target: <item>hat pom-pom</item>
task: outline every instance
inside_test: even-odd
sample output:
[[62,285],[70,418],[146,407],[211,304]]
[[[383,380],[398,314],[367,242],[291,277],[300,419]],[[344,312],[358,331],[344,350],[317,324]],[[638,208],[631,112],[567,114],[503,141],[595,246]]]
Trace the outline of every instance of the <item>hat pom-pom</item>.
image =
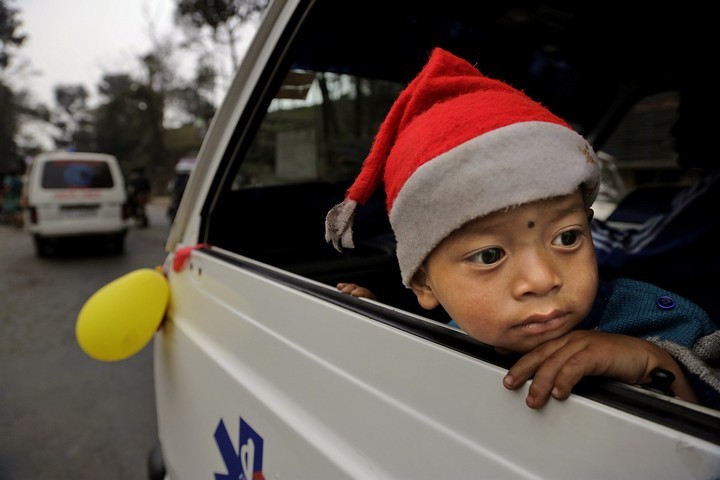
[[332,243],[336,250],[342,251],[341,247],[348,248],[354,248],[352,236],[352,226],[357,202],[350,199],[346,199],[342,202],[334,206],[328,213],[326,217],[325,228],[325,240]]

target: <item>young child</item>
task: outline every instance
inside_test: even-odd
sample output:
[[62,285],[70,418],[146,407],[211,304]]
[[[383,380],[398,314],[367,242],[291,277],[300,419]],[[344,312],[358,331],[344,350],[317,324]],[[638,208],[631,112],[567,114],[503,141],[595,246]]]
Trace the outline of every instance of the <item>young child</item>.
[[[507,389],[516,389],[532,378],[526,402],[531,408],[541,408],[551,397],[561,400],[568,397],[573,386],[584,376],[607,376],[631,384],[653,384],[656,372],[670,372],[675,378],[670,387],[674,396],[720,409],[720,375],[709,364],[720,359],[720,333],[702,309],[683,298],[645,283],[624,279],[605,284],[600,282],[590,230],[591,206],[597,195],[600,175],[598,160],[589,144],[565,122],[521,92],[504,83],[486,77],[467,62],[437,47],[424,68],[400,95],[381,126],[370,153],[344,201],[327,213],[325,238],[339,250],[352,247],[352,223],[355,207],[365,202],[382,181],[386,191],[388,213],[397,243],[397,255],[404,285],[412,290],[423,309],[442,306],[465,333],[501,352],[523,354],[502,381]],[[357,296],[372,296],[372,292],[352,284],[340,284],[337,288]]]

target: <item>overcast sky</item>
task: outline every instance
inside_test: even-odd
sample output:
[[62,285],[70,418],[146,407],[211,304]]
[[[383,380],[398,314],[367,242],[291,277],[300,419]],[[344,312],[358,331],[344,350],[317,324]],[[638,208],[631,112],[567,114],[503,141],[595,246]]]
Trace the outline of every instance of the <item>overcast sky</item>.
[[150,37],[151,30],[161,37],[172,31],[175,0],[15,0],[9,4],[20,11],[20,18],[23,23],[21,31],[29,36],[19,53],[30,60],[32,67],[39,72],[30,78],[30,88],[35,98],[49,105],[53,104],[53,87],[59,84],[84,84],[91,95],[95,94],[96,86],[104,73],[127,72],[137,68],[137,57],[149,50],[151,44]]

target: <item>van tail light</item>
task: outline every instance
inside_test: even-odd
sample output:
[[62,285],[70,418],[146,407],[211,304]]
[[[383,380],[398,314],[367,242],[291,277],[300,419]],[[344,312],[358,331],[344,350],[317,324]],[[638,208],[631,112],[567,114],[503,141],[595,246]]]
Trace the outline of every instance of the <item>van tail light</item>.
[[33,206],[34,207],[29,207],[29,217],[30,221],[33,225],[38,223],[38,219],[37,208]]

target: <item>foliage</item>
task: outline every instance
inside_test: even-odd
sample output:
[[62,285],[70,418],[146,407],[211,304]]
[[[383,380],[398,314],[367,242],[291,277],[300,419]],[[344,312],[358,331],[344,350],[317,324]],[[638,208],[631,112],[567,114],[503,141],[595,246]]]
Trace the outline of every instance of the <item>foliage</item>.
[[[23,106],[18,103],[21,99],[5,80],[4,74],[0,78],[0,173],[17,169],[21,164],[21,158],[15,141],[15,137],[18,131],[18,119]],[[0,0],[0,71],[7,69],[10,64],[14,50],[18,48],[24,43],[26,36],[18,31],[22,24],[18,17],[18,10],[9,6],[5,0]]]
[[18,18],[18,10],[9,6],[7,0],[0,0],[0,69],[6,69],[10,63],[13,49],[20,47],[24,42],[27,36],[17,31],[23,23]]
[[[259,19],[270,0],[177,0],[176,21],[183,29],[187,37],[187,46],[191,46],[200,50],[205,58],[211,60],[215,66],[210,68],[215,72],[214,81],[222,81],[228,83],[231,76],[238,66],[241,56],[239,50],[244,27]],[[226,52],[227,58],[218,58],[220,52]],[[228,69],[223,69],[221,65],[229,63]],[[205,65],[209,66],[206,59]]]
[[93,136],[93,123],[89,113],[87,103],[88,93],[85,87],[81,85],[59,85],[54,88],[55,102],[59,106],[53,116],[53,123],[60,133],[54,138],[56,147],[60,149],[66,149],[73,148],[79,151],[92,151],[96,150],[95,142]]
[[20,9],[7,5],[14,0],[0,0],[0,174],[8,170],[11,163],[20,162],[23,156],[37,154],[42,147],[20,128],[23,122],[31,120],[44,126],[44,130],[51,129],[55,148],[106,152],[117,156],[126,171],[135,166],[148,167],[149,172],[161,174],[166,170],[171,173],[178,156],[197,150],[223,93],[217,86],[219,74],[215,53],[218,46],[227,47],[233,68],[239,63],[238,47],[243,25],[258,19],[269,0],[177,0],[176,20],[187,30],[194,33],[188,37],[190,44],[203,45],[193,78],[182,79],[172,61],[177,45],[169,36],[161,42],[151,31],[152,47],[137,58],[139,71],[118,71],[104,75],[97,87],[97,101],[90,105],[90,94],[85,86],[78,84],[55,85],[54,90],[54,106],[31,105],[27,92],[13,89],[11,84],[3,81],[2,73],[11,62],[16,49],[22,46],[27,36],[21,32]]
[[97,146],[101,151],[115,154],[128,170],[135,166],[146,166],[165,162],[166,158],[162,129],[163,102],[162,93],[154,90],[151,86],[136,81],[128,74],[105,75],[98,88],[101,96],[101,103],[95,111],[95,125]]
[[223,29],[232,29],[257,17],[265,8],[270,0],[177,0],[177,17],[180,22],[192,26],[198,30],[207,27],[216,32]]
[[17,148],[14,141],[15,134],[17,133],[17,124],[18,110],[13,91],[6,85],[0,82],[0,171],[4,173],[16,168],[19,160],[18,155]]

